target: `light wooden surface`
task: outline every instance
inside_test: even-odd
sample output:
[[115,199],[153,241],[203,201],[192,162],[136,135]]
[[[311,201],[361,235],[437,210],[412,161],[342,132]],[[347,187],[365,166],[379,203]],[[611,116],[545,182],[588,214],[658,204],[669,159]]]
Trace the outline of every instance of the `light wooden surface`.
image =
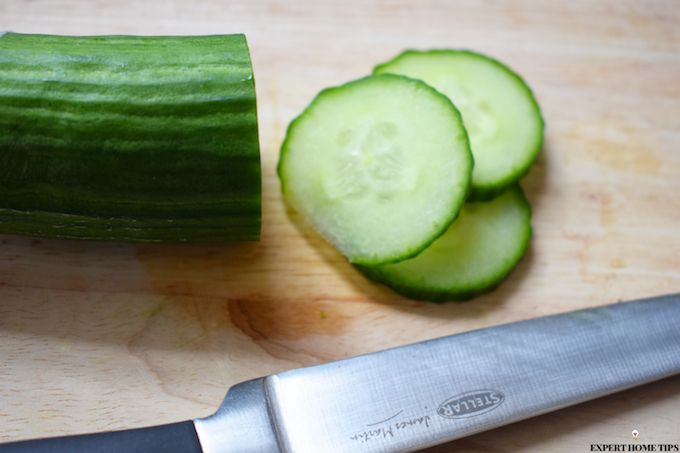
[[[285,2],[0,0],[0,29],[63,34],[194,34],[247,32],[257,81],[264,178],[264,222],[262,243],[221,246],[142,246],[46,240],[11,236],[0,237],[0,440],[140,426],[203,416],[214,410],[230,384],[273,372],[490,325],[631,298],[680,291],[680,5],[675,1],[464,2],[406,1]],[[528,79],[542,106],[547,125],[545,150],[523,184],[533,206],[535,235],[528,255],[498,291],[467,304],[432,305],[403,299],[367,281],[310,230],[296,225],[285,213],[274,168],[287,123],[323,88],[362,76],[375,64],[407,48],[460,47],[480,50],[504,60]],[[634,428],[646,442],[680,442],[680,378],[670,379],[450,444],[433,451],[590,451],[590,443],[629,442]]]

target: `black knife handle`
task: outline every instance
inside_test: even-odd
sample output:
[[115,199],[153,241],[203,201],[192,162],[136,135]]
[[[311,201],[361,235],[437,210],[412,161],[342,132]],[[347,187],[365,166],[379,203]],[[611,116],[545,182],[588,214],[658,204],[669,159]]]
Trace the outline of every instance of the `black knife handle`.
[[4,444],[0,444],[0,453],[77,453],[81,452],[96,453],[199,453],[203,452],[192,420],[178,423],[135,429],[79,435],[23,441]]

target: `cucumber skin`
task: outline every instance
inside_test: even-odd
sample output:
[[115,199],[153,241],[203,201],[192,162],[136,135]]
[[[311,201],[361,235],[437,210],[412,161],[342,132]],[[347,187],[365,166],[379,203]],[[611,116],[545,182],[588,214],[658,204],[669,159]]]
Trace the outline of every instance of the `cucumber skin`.
[[138,242],[215,242],[259,239],[261,219],[261,177],[254,79],[245,35],[177,37],[96,36],[76,37],[7,33],[0,36],[0,234]]
[[454,302],[467,302],[479,296],[490,292],[497,288],[511,273],[516,267],[527,252],[533,233],[533,229],[531,223],[532,209],[520,186],[517,185],[506,190],[517,190],[521,196],[522,204],[529,222],[524,236],[521,240],[521,251],[515,263],[505,272],[477,285],[471,286],[453,291],[428,289],[416,289],[409,286],[396,283],[385,276],[379,267],[374,267],[359,265],[354,265],[361,273],[371,280],[383,284],[399,294],[414,299],[424,301],[437,303]]
[[467,49],[437,49],[421,50],[409,49],[403,51],[393,58],[374,67],[373,74],[383,74],[387,67],[393,64],[400,59],[408,55],[429,53],[440,54],[462,54],[482,58],[486,60],[502,70],[518,82],[518,84],[526,93],[528,98],[533,106],[540,123],[539,135],[536,146],[531,153],[531,158],[519,169],[514,173],[505,178],[500,180],[493,184],[482,186],[472,187],[467,201],[486,201],[495,198],[517,182],[528,173],[535,160],[543,147],[544,137],[544,132],[546,124],[540,107],[532,90],[528,84],[519,74],[497,59],[482,53]]
[[[397,74],[382,74],[378,75],[371,75],[347,82],[341,85],[326,88],[320,91],[305,109],[289,123],[284,141],[281,147],[279,161],[277,165],[277,174],[281,182],[281,188],[285,200],[286,186],[283,171],[283,162],[288,152],[290,142],[295,131],[295,126],[307,115],[312,111],[316,102],[324,96],[328,96],[371,78],[379,77],[403,79],[417,84],[423,88],[437,94],[441,101],[450,106],[462,125],[463,121],[460,112],[448,97],[420,80]],[[399,255],[391,257],[387,260],[375,261],[348,261],[357,267],[368,267],[399,262],[416,256],[430,245],[446,232],[451,224],[458,216],[464,204],[470,193],[470,186],[468,183],[468,189],[452,207],[450,217],[439,230],[433,232],[432,236],[417,246],[410,249]],[[472,170],[474,165],[474,161],[470,147],[470,142],[467,132],[463,125],[462,130],[467,150],[468,162],[468,180],[471,180]]]

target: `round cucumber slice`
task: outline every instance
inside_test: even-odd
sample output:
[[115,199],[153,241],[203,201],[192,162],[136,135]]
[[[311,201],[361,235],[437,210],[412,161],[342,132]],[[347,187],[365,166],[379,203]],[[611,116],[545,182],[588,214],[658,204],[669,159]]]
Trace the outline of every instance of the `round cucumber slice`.
[[469,188],[473,163],[466,132],[459,113],[448,99],[423,82],[396,75],[382,75],[368,77],[322,91],[290,125],[281,152],[278,171],[285,200],[353,263],[375,265],[398,261],[414,256],[424,249],[446,230],[461,208]]
[[419,299],[434,301],[465,300],[493,289],[505,278],[521,259],[527,249],[531,235],[531,208],[520,187],[510,189],[491,201],[470,203],[463,208],[460,215],[443,235],[416,257],[397,263],[374,267],[359,267],[369,278],[382,282],[400,294]]
[[473,173],[471,198],[479,200],[492,198],[514,183],[526,173],[535,159],[542,145],[544,124],[538,104],[530,89],[520,76],[499,61],[478,53],[464,50],[442,50],[420,51],[408,50],[374,69],[375,74],[392,73],[420,79],[449,97],[460,110],[470,139],[475,165]]

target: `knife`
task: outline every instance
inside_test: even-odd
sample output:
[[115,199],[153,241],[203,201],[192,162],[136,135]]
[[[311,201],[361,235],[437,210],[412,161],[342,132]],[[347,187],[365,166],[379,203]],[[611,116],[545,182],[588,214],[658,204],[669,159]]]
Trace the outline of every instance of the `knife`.
[[319,452],[376,453],[411,452],[555,410],[680,373],[680,293],[554,315],[477,330],[315,366],[292,370],[238,384],[231,388],[216,413],[206,418],[147,428],[15,442],[0,445],[0,452],[92,452],[315,453]]

